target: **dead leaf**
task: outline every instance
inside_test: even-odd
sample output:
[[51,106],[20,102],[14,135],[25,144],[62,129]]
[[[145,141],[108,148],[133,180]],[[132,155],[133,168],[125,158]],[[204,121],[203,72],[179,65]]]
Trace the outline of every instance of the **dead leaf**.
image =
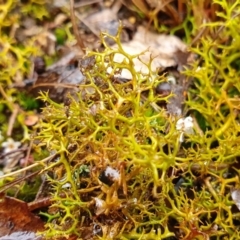
[[65,21],[67,20],[67,15],[62,13],[61,13],[57,15],[54,20],[54,25],[55,27],[58,26],[62,25],[64,22]]
[[52,4],[54,6],[52,7],[59,8],[68,7],[69,5],[69,1],[67,0],[54,0]]
[[13,234],[6,235],[2,237],[0,237],[0,240],[17,240],[15,239],[20,240],[40,240],[44,239],[40,236],[35,236],[37,235],[33,232],[23,231],[18,231],[16,232],[11,233]]
[[146,0],[146,1],[149,5],[151,8],[156,8],[161,4],[162,4],[162,6],[164,1],[154,0]]
[[38,231],[44,231],[44,224],[41,219],[29,211],[27,203],[11,197],[5,196],[1,193],[0,200],[0,234],[1,240],[20,239],[25,239],[25,240],[29,239],[33,240],[34,239],[41,239],[34,234]]
[[[149,69],[147,66],[152,58],[151,69],[153,72],[157,72],[159,68],[165,68],[175,66],[177,66],[179,58],[176,56],[176,52],[180,56],[180,52],[187,55],[187,45],[181,41],[178,37],[171,35],[159,34],[150,32],[142,26],[139,26],[133,40],[127,43],[123,43],[122,46],[124,50],[127,54],[134,55],[139,55],[139,58],[136,57],[133,61],[134,61],[134,67],[137,72],[141,72],[144,74],[149,74]],[[130,79],[132,78],[130,71],[126,69],[123,69],[120,75],[116,76],[121,78]],[[121,54],[115,54],[114,61],[120,63],[126,58]],[[111,73],[111,68],[107,70]],[[118,48],[115,44],[114,48]]]
[[140,0],[132,0],[133,3],[146,15],[150,14],[149,13],[149,10],[145,2],[146,1]]
[[28,28],[24,30],[23,29],[23,33],[26,37],[30,37],[38,34],[41,34],[42,29],[43,28],[35,25],[33,26]]
[[167,104],[167,109],[170,114],[177,116],[181,116],[182,114],[182,109],[184,102],[185,98],[184,97],[184,87],[179,85],[172,85],[172,90],[173,96],[170,98],[168,103]]
[[54,70],[54,69],[63,67],[67,65],[76,58],[78,53],[72,49],[66,48],[61,50],[65,53],[66,52],[68,53],[64,54],[63,55],[57,62],[56,62],[47,68],[47,70]]
[[[111,9],[105,9],[101,11],[90,15],[84,19],[81,19],[96,36],[100,36],[100,32],[105,32],[113,36],[115,36],[117,33],[119,26],[119,21],[117,18],[117,14]],[[125,31],[124,30],[121,34],[121,38],[122,42],[127,41],[128,41],[128,37]],[[110,44],[114,44],[114,43],[109,37],[105,40]]]
[[36,35],[36,41],[39,46],[41,46],[41,47],[47,55],[54,55],[56,51],[55,52],[56,42],[56,38],[54,34],[49,31],[44,29],[40,33]]
[[231,191],[231,196],[235,204],[240,211],[240,189],[235,189]]
[[75,66],[70,64],[62,67],[57,67],[48,71],[47,71],[43,74],[39,75],[37,80],[34,85],[34,86],[29,89],[29,93],[36,96],[39,94],[39,91],[47,92],[48,90],[49,96],[49,97],[55,101],[60,102],[62,102],[67,97],[68,93],[73,94],[77,92],[78,90],[78,85],[83,83],[85,79],[84,75],[82,73],[79,69],[79,68]]

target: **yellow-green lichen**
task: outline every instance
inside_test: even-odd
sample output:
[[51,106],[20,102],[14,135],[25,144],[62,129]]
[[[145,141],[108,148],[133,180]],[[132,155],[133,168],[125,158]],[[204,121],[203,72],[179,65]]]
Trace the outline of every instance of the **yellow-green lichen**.
[[[52,152],[58,153],[59,157],[47,165],[49,181],[53,189],[53,205],[45,215],[49,217],[45,233],[47,237],[69,234],[78,234],[80,238],[109,239],[239,239],[239,214],[230,195],[233,188],[239,188],[239,178],[238,163],[240,154],[239,119],[239,60],[239,0],[233,3],[223,0],[213,2],[222,8],[218,21],[206,25],[209,30],[209,35],[200,39],[196,48],[192,49],[199,57],[184,73],[190,83],[185,104],[185,112],[196,120],[193,134],[187,135],[183,144],[179,140],[180,132],[176,130],[177,119],[158,106],[159,102],[171,101],[171,95],[164,98],[156,94],[155,88],[160,83],[166,80],[164,76],[158,76],[151,71],[144,75],[134,69],[133,59],[138,56],[131,56],[122,49],[119,36],[111,37],[118,45],[118,49],[113,49],[104,42],[104,34],[102,38],[105,48],[104,52],[89,52],[87,57],[93,57],[96,62],[82,70],[86,77],[86,82],[81,86],[76,98],[69,96],[68,104],[58,104],[51,101],[45,93],[41,98],[50,104],[43,109],[43,118],[37,139]],[[123,82],[115,77],[122,69],[128,69],[134,77],[130,80]],[[115,175],[108,181],[103,181],[102,177],[108,166]],[[113,58],[116,53],[124,55],[126,59],[121,63],[116,63]]]
[[[92,57],[97,61],[95,65],[82,69],[86,77],[86,83],[80,86],[80,91],[76,98],[69,96],[70,101],[67,105],[54,103],[45,94],[41,97],[50,104],[43,110],[43,118],[37,138],[41,142],[35,149],[40,151],[39,147],[47,147],[50,152],[59,154],[57,158],[47,164],[45,171],[52,188],[53,203],[48,212],[43,213],[48,219],[45,234],[49,238],[74,234],[81,238],[108,239],[239,239],[239,211],[231,197],[231,190],[239,188],[239,94],[240,90],[239,75],[240,64],[239,55],[239,1],[228,1],[222,0],[213,2],[221,12],[217,14],[217,21],[203,25],[208,30],[209,36],[199,35],[196,46],[190,50],[198,55],[198,59],[184,73],[191,85],[188,90],[185,105],[185,112],[196,120],[195,133],[185,137],[185,143],[178,142],[180,134],[175,127],[177,119],[158,106],[159,102],[171,101],[171,95],[164,98],[156,94],[155,89],[158,84],[166,80],[164,76],[157,76],[153,71],[146,75],[135,71],[133,61],[138,56],[131,56],[122,49],[118,36],[113,38],[118,45],[118,49],[112,49],[104,43],[105,48],[104,52],[89,52],[88,57]],[[1,37],[0,44],[1,86],[10,88],[2,92],[1,107],[1,130],[5,134],[8,128],[4,114],[7,108],[11,113],[19,100],[11,86],[15,79],[22,79],[30,72],[29,56],[40,54],[32,39],[20,45],[11,34],[11,27],[18,26],[19,14],[8,14],[19,5],[14,1],[8,1],[0,6],[1,13],[0,17]],[[187,42],[197,30],[196,21],[189,10],[185,21],[177,27],[172,29],[172,34],[183,27]],[[37,14],[37,18],[48,16],[41,1],[31,1],[32,5],[27,4],[22,7],[22,13]],[[129,69],[133,77],[132,81],[122,82],[114,76],[122,69]],[[108,167],[117,175],[115,180],[104,181],[101,177]],[[127,58],[122,64],[112,61],[115,53],[122,53]],[[203,10],[202,1],[192,1],[192,8]],[[29,138],[27,129],[23,122],[24,115],[19,115],[18,120],[25,129],[25,138]],[[189,22],[194,26],[188,30]]]

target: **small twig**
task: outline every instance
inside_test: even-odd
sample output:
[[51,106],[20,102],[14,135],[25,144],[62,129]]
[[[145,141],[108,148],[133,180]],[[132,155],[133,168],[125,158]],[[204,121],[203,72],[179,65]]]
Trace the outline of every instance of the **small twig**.
[[[28,209],[31,211],[36,210],[41,208],[50,206],[54,201],[57,201],[51,196],[47,196],[49,197],[39,198],[41,199],[36,199],[32,202],[28,203]],[[59,195],[61,198],[65,198],[66,196],[66,194],[64,193],[60,193]]]
[[9,152],[1,154],[0,157],[0,163],[2,159],[9,155],[13,154],[17,152],[23,152],[28,150],[28,148],[22,148],[14,150],[13,150]]
[[86,53],[85,46],[83,42],[81,37],[80,36],[77,25],[74,11],[74,0],[70,0],[70,13],[71,19],[73,30],[73,32],[76,38],[78,45],[84,54]]
[[75,3],[74,8],[78,8],[90,5],[96,3],[102,2],[104,0],[86,0],[85,2],[81,2]]
[[78,19],[86,26],[87,26],[94,35],[99,38],[99,32],[94,29],[91,25],[86,22],[84,18],[80,16],[81,15],[76,12],[75,14]]
[[208,29],[205,25],[197,34],[191,42],[190,47],[194,47],[194,46],[201,38],[202,37],[203,37],[205,33]]
[[43,198],[40,199],[36,200],[35,200],[32,202],[28,203],[28,207],[29,211],[33,211],[41,208],[50,206],[53,202],[54,201],[52,197],[47,197]]
[[46,181],[46,177],[47,176],[43,175],[42,180],[42,182],[35,197],[35,200],[33,201],[37,201],[40,197],[41,193],[42,194]]
[[[217,39],[219,35],[226,27],[226,25],[222,25],[221,28],[220,26],[216,33],[214,37],[213,38],[213,42]],[[240,15],[240,12],[238,12],[234,14],[231,18],[231,20],[232,20]]]
[[117,14],[121,8],[122,7],[122,3],[121,0],[116,0],[118,1],[115,1],[111,7],[111,11],[115,14]]
[[[50,197],[38,198],[36,197],[34,201],[29,203],[28,202],[28,207],[30,211],[36,210],[41,208],[50,206],[54,201],[56,201],[52,196],[48,196]],[[82,189],[78,190],[78,193],[86,193],[91,192],[95,190],[100,188],[102,186],[96,186],[88,189]],[[66,196],[66,194],[64,193],[60,193],[60,197],[65,198]]]
[[5,99],[7,101],[12,102],[10,99],[9,95],[8,97],[1,85],[0,86],[0,92]]
[[77,84],[73,84],[59,83],[55,84],[57,83],[39,83],[35,84],[33,87],[32,85],[32,89],[45,86],[51,86],[55,87],[57,85],[59,87],[69,88],[72,89],[77,87],[78,86]]
[[20,173],[24,172],[35,167],[43,164],[43,163],[48,161],[52,159],[57,156],[57,152],[56,154],[50,156],[35,163],[31,165],[26,167],[10,173],[0,176],[0,179],[3,179],[7,177],[13,176]]
[[33,144],[33,138],[30,142],[29,146],[28,147],[27,153],[25,159],[26,157],[27,161],[25,161],[23,166],[26,167],[28,163],[28,160],[30,156]]
[[[27,150],[27,153],[25,157],[26,161],[25,159],[23,166],[25,168],[27,166],[31,151],[33,142],[33,140],[31,140]],[[15,193],[14,197],[18,197],[17,196],[20,191],[21,187],[19,187]],[[27,172],[25,172],[24,171],[22,180],[25,180],[24,176],[25,177]],[[20,183],[23,184],[23,181]]]
[[150,27],[152,22],[153,22],[154,18],[158,13],[159,12],[164,9],[167,5],[171,3],[174,0],[169,0],[167,1],[163,2],[165,3],[161,3],[159,2],[157,7],[156,8],[151,14],[152,15],[147,14],[149,17],[150,18],[147,24],[146,30],[145,33],[145,42],[146,40],[147,31]]
[[20,107],[16,104],[13,105],[14,108],[9,120],[7,132],[7,136],[10,137],[12,134],[13,127],[16,119],[19,112]]
[[39,172],[40,174],[40,170],[39,170],[35,172],[23,177],[20,177],[20,178],[13,181],[5,185],[0,189],[0,193],[4,192],[8,189],[21,182],[29,178],[31,178],[38,174]]

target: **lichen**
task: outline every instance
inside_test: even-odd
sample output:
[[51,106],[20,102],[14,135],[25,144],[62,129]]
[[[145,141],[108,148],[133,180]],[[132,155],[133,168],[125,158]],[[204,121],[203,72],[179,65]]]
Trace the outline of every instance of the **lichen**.
[[[43,117],[39,125],[38,134],[34,139],[39,143],[33,148],[38,152],[48,149],[49,153],[58,155],[46,164],[44,171],[51,187],[52,204],[46,212],[42,213],[48,220],[44,234],[46,238],[53,239],[59,236],[76,235],[83,239],[212,239],[240,239],[238,200],[235,193],[233,200],[230,195],[239,190],[239,102],[240,85],[239,80],[239,35],[239,1],[214,0],[215,7],[222,10],[216,14],[216,20],[201,26],[207,30],[208,35],[199,35],[195,45],[190,49],[199,57],[182,73],[189,83],[183,117],[171,116],[164,107],[164,103],[171,101],[172,94],[163,97],[155,91],[156,87],[167,80],[165,75],[160,76],[151,70],[151,61],[147,65],[150,73],[144,74],[135,70],[133,60],[139,57],[130,55],[121,48],[120,36],[121,28],[115,37],[103,34],[101,38],[104,46],[103,52],[88,51],[86,58],[93,58],[96,63],[81,68],[86,78],[86,82],[80,86],[76,96],[69,96],[69,101],[64,104],[56,103],[50,99],[47,93],[42,93],[41,99],[48,104],[43,109]],[[21,47],[15,45],[13,40],[4,34],[0,40],[2,73],[0,81],[9,87],[21,68],[21,77],[29,71],[28,57],[37,51],[31,44]],[[1,8],[1,28],[14,24],[15,18],[3,20],[15,5],[15,1],[8,1]],[[180,118],[192,117],[191,133],[175,128]],[[12,111],[14,102],[14,90],[8,89],[5,94],[7,98],[1,101],[1,110],[3,105]],[[184,23],[187,42],[190,38],[189,21],[193,24],[192,29],[199,30],[189,12],[188,18]],[[133,79],[126,81],[116,77],[123,69],[129,69]],[[116,42],[118,48],[111,48],[104,40],[106,36]],[[117,53],[125,56],[125,60],[120,63],[114,62],[114,57]],[[25,8],[31,13],[36,8]],[[192,4],[196,12],[198,4],[194,5],[195,0]],[[38,17],[44,16],[44,10]],[[184,139],[180,137],[184,132]]]
[[[219,15],[219,20],[213,23],[207,23],[206,27],[210,29],[211,34],[201,39],[197,47],[190,49],[200,57],[184,73],[191,86],[188,90],[185,106],[185,112],[194,119],[194,130],[184,138],[183,144],[179,140],[181,132],[176,130],[177,118],[168,114],[164,108],[154,108],[158,103],[170,101],[171,95],[164,98],[156,94],[155,88],[160,83],[166,81],[165,76],[159,76],[149,69],[149,74],[142,74],[134,69],[133,59],[139,56],[131,56],[121,48],[119,34],[115,37],[109,36],[118,44],[118,49],[113,49],[104,42],[104,33],[102,38],[105,48],[104,52],[89,52],[86,57],[95,57],[96,64],[82,70],[86,77],[86,83],[81,85],[77,98],[69,97],[70,103],[66,105],[53,103],[45,93],[41,98],[50,104],[42,110],[44,116],[38,138],[49,150],[59,153],[59,158],[48,164],[47,169],[53,173],[49,175],[49,180],[53,187],[53,214],[48,213],[49,219],[45,233],[47,237],[66,234],[77,234],[84,239],[85,233],[94,238],[106,239],[207,239],[213,236],[217,239],[237,239],[239,235],[239,216],[230,197],[230,189],[239,185],[239,172],[237,168],[237,162],[240,155],[238,114],[239,104],[239,68],[236,64],[239,57],[239,32],[238,1],[232,5],[226,1],[213,1],[224,9]],[[130,81],[123,82],[113,77],[123,69],[128,69],[133,77]],[[120,177],[114,180],[104,174],[107,168],[116,170]],[[117,63],[113,60],[116,53],[124,54],[125,60],[121,63]],[[89,171],[75,175],[83,165]],[[68,182],[69,190],[63,187]]]

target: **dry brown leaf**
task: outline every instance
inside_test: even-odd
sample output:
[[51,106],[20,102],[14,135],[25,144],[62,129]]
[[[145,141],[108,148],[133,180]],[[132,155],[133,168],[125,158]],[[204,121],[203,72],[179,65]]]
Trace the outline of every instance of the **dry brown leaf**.
[[36,40],[39,45],[45,50],[46,54],[51,55],[55,54],[55,52],[56,38],[54,34],[47,30],[43,30],[36,36]]
[[145,2],[146,1],[140,0],[132,0],[132,1],[144,14],[148,15],[149,11],[149,10]]
[[[41,219],[29,211],[27,203],[14,198],[8,197],[1,193],[0,200],[0,234],[1,240],[14,239],[41,239],[34,234],[38,231],[44,231],[44,225]],[[29,238],[21,238],[27,236]]]
[[149,5],[151,8],[157,8],[161,3],[163,6],[164,2],[165,1],[159,0],[161,1],[157,0],[146,0],[146,1]]
[[[110,22],[114,23],[118,21],[116,13],[115,13],[110,9],[104,9],[104,10],[92,14],[85,18],[84,21],[94,34],[99,35],[101,31],[106,31],[114,35],[112,30],[111,29],[112,28],[110,24],[112,23]],[[115,26],[115,34],[116,34],[118,27],[117,25],[117,29]],[[109,24],[110,26],[108,26]],[[109,30],[110,28],[110,31]]]
[[25,36],[30,37],[35,36],[33,35],[41,34],[42,29],[43,28],[36,25],[35,25],[33,26],[32,26],[22,31]]
[[83,83],[85,79],[85,77],[80,70],[76,67],[72,65],[67,65],[65,66],[59,67],[49,70],[42,74],[38,76],[38,78],[34,85],[29,89],[29,93],[33,95],[38,95],[39,91],[44,91],[42,92],[48,91],[49,95],[49,97],[55,101],[60,102],[61,102],[65,99],[66,99],[68,93],[72,94],[72,97],[78,90],[78,85]]
[[66,14],[61,13],[57,15],[54,20],[54,24],[55,26],[59,26],[65,22],[63,21],[66,21],[68,17]]

